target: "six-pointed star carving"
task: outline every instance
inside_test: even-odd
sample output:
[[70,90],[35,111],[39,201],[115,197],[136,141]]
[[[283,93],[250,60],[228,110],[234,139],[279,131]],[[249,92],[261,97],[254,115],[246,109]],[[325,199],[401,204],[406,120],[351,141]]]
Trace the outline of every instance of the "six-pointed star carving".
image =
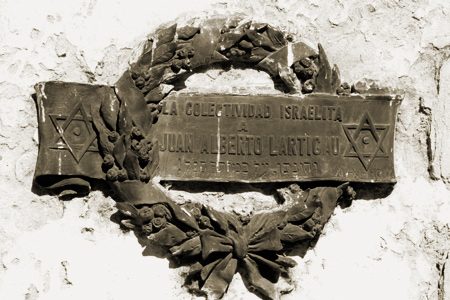
[[[73,109],[68,116],[59,114],[48,114],[58,133],[55,138],[50,148],[68,150],[76,160],[78,164],[87,151],[97,151],[96,147],[92,146],[92,144],[96,138],[96,135],[91,124],[92,118],[88,116],[84,107],[80,101]],[[67,132],[67,129],[73,124],[71,133]],[[62,125],[57,121],[64,120]],[[74,123],[78,123],[80,126]],[[76,141],[73,141],[74,137]]]
[[[346,135],[350,142],[344,153],[344,157],[358,157],[367,171],[370,167],[376,157],[384,157],[389,158],[389,155],[383,146],[383,142],[391,126],[387,124],[378,125],[374,125],[372,120],[368,112],[365,112],[359,124],[343,124],[342,126]],[[371,134],[361,137],[362,144],[370,144],[372,137],[376,144],[373,150],[365,153],[358,144],[357,142],[360,135],[364,130]],[[350,130],[355,130],[354,132],[350,132]]]

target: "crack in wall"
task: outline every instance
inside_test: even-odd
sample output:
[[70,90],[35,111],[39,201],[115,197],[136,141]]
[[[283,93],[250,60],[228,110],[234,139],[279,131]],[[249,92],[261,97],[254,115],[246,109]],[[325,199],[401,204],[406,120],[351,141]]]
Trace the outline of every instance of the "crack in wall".
[[67,269],[68,263],[67,261],[63,261],[61,262],[62,270],[62,277],[63,285],[73,285],[73,284],[68,278],[68,273]]
[[438,286],[437,284],[438,290],[438,300],[444,300],[446,299],[445,284],[445,273],[446,261],[447,261],[449,257],[449,253],[447,251],[444,262],[438,262],[436,265],[437,270],[438,268],[439,273]]
[[434,78],[436,86],[437,95],[439,95],[440,91],[440,74],[443,62],[444,61],[436,61],[437,64],[435,68],[435,76]]
[[432,140],[431,136],[432,112],[431,108],[427,107],[424,103],[424,99],[420,96],[419,103],[419,112],[421,115],[421,126],[424,130],[426,139],[426,150],[428,162],[428,170],[429,176],[434,180],[439,179],[435,177],[434,174],[435,173],[433,163],[434,156],[434,152]]
[[[442,67],[450,58],[450,45],[441,48],[433,47],[423,49],[422,58],[430,61],[430,68],[433,68],[432,73],[433,75],[434,87],[436,94],[433,93],[437,100],[431,107],[427,107],[424,103],[424,98],[421,96],[419,100],[419,113],[421,116],[421,127],[423,128],[425,135],[426,149],[428,164],[428,174],[432,180],[442,180],[447,183],[449,179],[441,172],[442,158],[445,154],[445,150],[441,146],[443,135],[445,135],[444,129],[439,126],[439,121],[443,116],[443,95],[441,95],[443,84],[441,76]],[[424,97],[428,97],[428,95],[424,95]]]

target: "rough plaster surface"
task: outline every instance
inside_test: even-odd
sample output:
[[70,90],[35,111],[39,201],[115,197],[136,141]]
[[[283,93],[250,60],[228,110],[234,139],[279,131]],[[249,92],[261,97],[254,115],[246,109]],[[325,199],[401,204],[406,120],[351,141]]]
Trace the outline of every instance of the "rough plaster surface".
[[[136,54],[135,46],[159,26],[197,16],[245,14],[292,33],[295,39],[323,44],[331,61],[339,66],[343,80],[351,83],[372,78],[380,85],[405,90],[405,97],[399,112],[395,146],[398,184],[387,198],[354,201],[350,208],[336,209],[316,247],[303,258],[295,257],[299,264],[292,272],[294,290],[281,299],[450,299],[450,277],[446,270],[450,248],[450,2],[444,0],[306,1],[223,0],[167,1],[113,1],[101,0],[53,1],[0,0],[0,299],[103,299],[110,300],[133,299],[197,299],[181,287],[183,268],[172,269],[167,260],[145,253],[132,233],[124,233],[109,218],[115,212],[113,199],[96,190],[86,197],[63,202],[50,195],[38,196],[30,191],[37,152],[37,122],[35,105],[31,96],[35,82],[53,80],[105,83],[114,83]],[[245,91],[273,85],[267,74],[251,70],[210,71],[195,75],[187,81],[188,90],[199,92],[227,92],[223,87]],[[256,190],[231,192],[185,193],[174,189],[173,196],[180,201],[189,197],[217,203],[217,208],[245,214],[252,210],[270,209],[275,205],[270,197],[263,196]],[[237,274],[224,299],[260,299],[248,292]],[[271,88],[266,93],[277,92]]]

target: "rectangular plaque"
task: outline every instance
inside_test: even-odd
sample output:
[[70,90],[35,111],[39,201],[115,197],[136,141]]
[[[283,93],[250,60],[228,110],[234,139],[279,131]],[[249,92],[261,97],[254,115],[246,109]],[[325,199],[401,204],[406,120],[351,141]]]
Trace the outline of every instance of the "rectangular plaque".
[[157,175],[163,180],[237,182],[309,181],[328,180],[370,182],[396,182],[393,163],[393,145],[397,108],[401,101],[388,96],[359,96],[343,97],[327,95],[312,95],[304,97],[273,96],[195,95],[179,95],[165,100],[158,122],[153,126],[153,135],[158,141],[160,160]]

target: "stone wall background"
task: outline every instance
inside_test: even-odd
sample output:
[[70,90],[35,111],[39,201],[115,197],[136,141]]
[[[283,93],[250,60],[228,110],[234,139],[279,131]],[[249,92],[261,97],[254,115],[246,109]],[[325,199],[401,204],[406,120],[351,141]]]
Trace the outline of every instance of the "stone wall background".
[[[399,112],[396,136],[395,162],[398,182],[391,195],[382,199],[357,200],[347,209],[337,208],[316,247],[303,258],[295,257],[299,264],[292,272],[294,290],[281,299],[450,299],[450,278],[445,269],[450,249],[450,2],[444,0],[306,1],[221,0],[169,1],[80,0],[67,2],[51,1],[0,0],[0,299],[198,299],[181,287],[183,268],[171,269],[167,260],[145,254],[132,233],[124,233],[109,218],[115,210],[113,200],[97,190],[86,197],[63,202],[50,195],[38,196],[30,191],[37,154],[37,122],[35,105],[31,96],[35,82],[54,80],[113,84],[126,67],[135,46],[158,27],[173,23],[176,18],[185,19],[198,16],[244,14],[292,33],[297,40],[306,40],[313,44],[322,43],[330,60],[340,67],[342,80],[352,83],[364,79],[374,79],[380,86],[405,89],[405,97]],[[224,84],[242,86],[239,80],[244,78],[249,85],[272,84],[267,74],[252,70],[221,72],[212,70],[207,74],[193,75],[188,82],[188,89],[201,91],[208,77],[208,90],[219,90]],[[260,299],[248,292],[237,274],[224,299]],[[258,199],[237,193],[229,202],[243,201],[243,207],[258,208]],[[194,195],[200,199],[210,195]]]

